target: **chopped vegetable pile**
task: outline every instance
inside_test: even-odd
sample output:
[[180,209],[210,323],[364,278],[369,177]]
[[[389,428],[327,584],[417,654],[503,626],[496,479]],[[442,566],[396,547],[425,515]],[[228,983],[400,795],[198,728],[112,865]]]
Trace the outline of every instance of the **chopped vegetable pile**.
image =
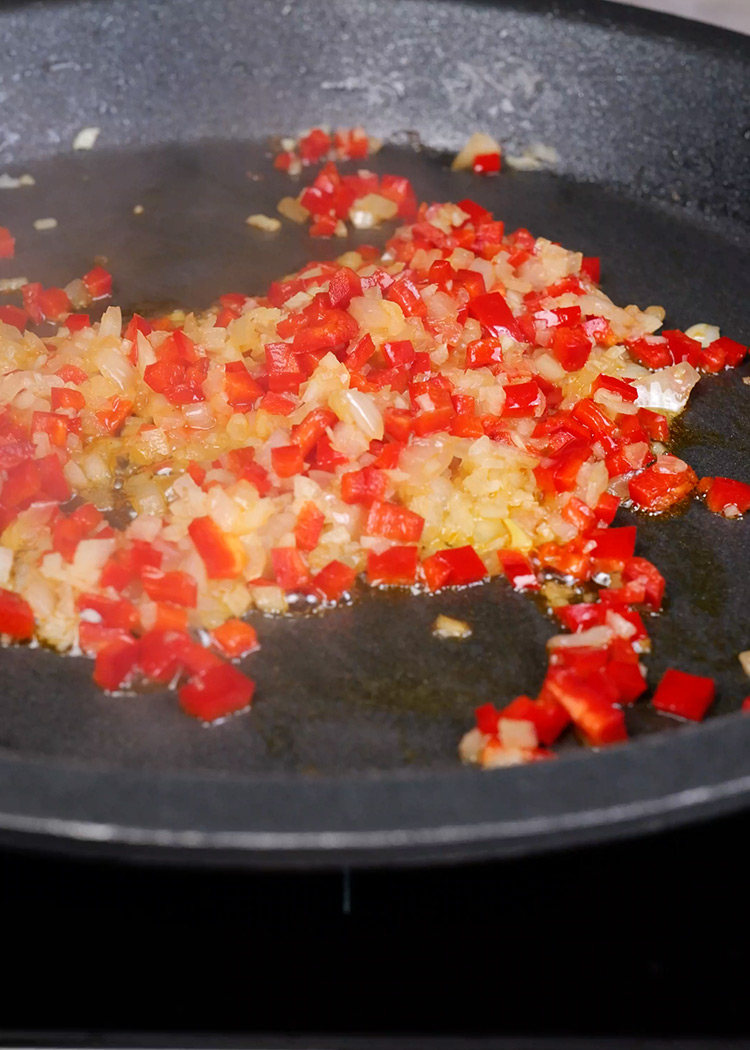
[[[616,306],[599,287],[600,263],[521,229],[511,231],[473,200],[419,205],[408,179],[365,171],[342,176],[331,158],[363,158],[374,146],[362,132],[328,134],[316,128],[277,157],[276,167],[289,171],[325,160],[323,168],[287,209],[293,219],[312,217],[311,235],[331,236],[347,218],[358,227],[401,221],[383,251],[365,246],[272,283],[265,297],[226,294],[212,310],[148,320],[110,305],[96,323],[78,309],[111,293],[112,277],[99,265],[64,290],[26,283],[20,304],[0,306],[0,635],[94,656],[96,684],[115,693],[147,682],[173,687],[187,713],[210,722],[250,706],[255,684],[232,662],[258,649],[257,633],[241,618],[253,608],[269,614],[345,601],[360,584],[429,590],[478,584],[492,576],[543,598],[563,630],[549,642],[547,677],[538,697],[520,696],[502,710],[486,704],[459,746],[462,759],[490,767],[547,758],[548,749],[570,724],[594,747],[626,739],[624,710],[647,692],[648,619],[661,608],[666,583],[656,567],[636,553],[636,528],[612,526],[621,504],[658,514],[699,493],[714,512],[735,518],[750,509],[750,485],[723,478],[699,478],[667,448],[671,418],[683,410],[700,375],[739,365],[747,349],[707,325],[661,332],[664,311]],[[665,675],[652,700],[657,710],[701,720],[714,698],[713,681],[674,670]],[[500,168],[500,149],[483,141],[468,144],[461,165],[484,174]],[[471,634],[470,624],[440,616],[435,634],[459,640]],[[14,237],[0,226],[0,256],[12,257]]]

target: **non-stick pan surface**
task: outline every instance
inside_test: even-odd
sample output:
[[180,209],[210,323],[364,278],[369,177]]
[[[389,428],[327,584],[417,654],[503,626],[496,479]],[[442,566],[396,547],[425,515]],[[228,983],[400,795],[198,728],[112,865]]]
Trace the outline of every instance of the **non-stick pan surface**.
[[[339,254],[343,243],[311,242],[303,229],[288,226],[276,237],[246,227],[250,212],[270,212],[293,184],[272,169],[267,135],[298,131],[314,123],[361,124],[388,141],[375,166],[411,176],[422,199],[457,199],[470,194],[507,220],[604,259],[604,286],[617,302],[662,303],[675,327],[710,320],[736,339],[750,341],[750,90],[750,44],[731,34],[602,3],[566,5],[364,0],[274,2],[101,0],[88,3],[29,3],[0,9],[0,171],[33,172],[36,186],[0,193],[0,217],[19,237],[13,272],[61,285],[103,253],[117,277],[116,301],[141,310],[177,303],[201,307],[225,290],[259,292],[274,278],[317,256]],[[559,761],[487,775],[459,768],[455,746],[479,702],[504,702],[539,685],[551,621],[502,582],[432,597],[370,595],[324,616],[257,621],[264,647],[251,664],[260,695],[253,712],[208,730],[179,713],[172,696],[111,699],[93,689],[88,662],[27,649],[3,650],[0,704],[0,825],[4,839],[22,843],[108,845],[120,853],[302,864],[464,857],[525,851],[637,829],[653,829],[750,801],[750,720],[735,712],[748,691],[735,654],[750,646],[750,521],[726,522],[696,504],[681,517],[639,523],[640,552],[663,568],[669,583],[667,612],[652,624],[651,681],[670,664],[718,678],[715,714],[703,727],[682,728],[642,708],[632,714],[633,742],[597,756],[564,744]],[[682,427],[682,452],[698,471],[750,478],[749,389],[735,373],[702,381]],[[560,155],[555,172],[507,173],[489,180],[449,173],[442,149],[456,148],[477,127],[495,131],[511,153],[540,141]],[[470,620],[475,633],[464,645],[439,642],[429,632],[438,611]],[[71,140],[84,125],[102,129],[94,151],[74,154]],[[34,232],[34,218],[56,217],[55,231]]]

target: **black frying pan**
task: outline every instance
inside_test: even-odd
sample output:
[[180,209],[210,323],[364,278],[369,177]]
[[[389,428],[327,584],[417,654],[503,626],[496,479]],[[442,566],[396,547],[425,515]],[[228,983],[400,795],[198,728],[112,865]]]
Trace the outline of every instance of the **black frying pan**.
[[[310,240],[298,227],[270,237],[243,225],[249,212],[271,212],[290,184],[273,172],[266,137],[323,122],[364,125],[389,142],[376,166],[410,175],[423,199],[475,197],[502,217],[604,259],[604,286],[617,302],[663,303],[675,328],[710,320],[736,339],[750,341],[750,41],[724,32],[601,2],[490,4],[428,0],[297,0],[244,3],[239,0],[101,0],[75,3],[30,3],[0,8],[0,170],[33,171],[36,187],[0,193],[0,220],[18,233],[19,251],[12,271],[60,285],[104,253],[117,276],[116,299],[125,306],[205,305],[224,290],[261,291],[270,279],[343,245]],[[327,616],[258,621],[264,649],[252,662],[260,697],[252,713],[207,730],[181,714],[172,696],[109,699],[91,686],[89,662],[22,649],[1,652],[5,684],[0,701],[0,829],[8,842],[109,847],[122,855],[237,860],[248,864],[386,862],[509,854],[672,824],[744,805],[750,800],[750,720],[734,712],[749,689],[735,655],[750,645],[750,521],[727,522],[697,506],[665,522],[639,521],[639,550],[666,571],[669,609],[653,626],[652,682],[671,664],[718,678],[719,700],[707,725],[682,729],[642,707],[632,713],[633,743],[596,755],[564,745],[560,761],[489,774],[459,768],[455,746],[479,702],[504,702],[541,682],[544,640],[555,628],[535,606],[499,581],[469,591],[425,597],[370,595]],[[697,471],[750,478],[749,389],[736,373],[702,381],[682,427],[682,452]],[[512,153],[535,141],[557,149],[556,173],[508,173],[493,181],[449,174],[442,148],[455,148],[477,127],[493,130]],[[470,620],[475,634],[465,645],[434,640],[428,628],[439,611]],[[74,134],[91,124],[102,129],[93,153],[72,153]],[[43,215],[58,218],[57,230],[36,234],[30,224]],[[432,149],[419,151],[411,131]]]

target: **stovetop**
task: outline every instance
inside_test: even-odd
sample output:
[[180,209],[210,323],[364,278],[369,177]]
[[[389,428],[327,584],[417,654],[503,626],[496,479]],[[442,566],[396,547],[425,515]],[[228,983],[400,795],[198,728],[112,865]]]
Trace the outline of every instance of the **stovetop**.
[[598,1049],[604,1037],[750,1036],[746,843],[750,835],[750,814],[636,841],[471,867],[312,873],[284,873],[159,869],[6,852],[0,856],[3,954],[7,963],[0,996],[0,1022],[7,1046],[20,1031],[93,1033],[180,1032],[305,1034],[313,1046],[318,1033],[412,1034],[473,1037],[592,1037]]

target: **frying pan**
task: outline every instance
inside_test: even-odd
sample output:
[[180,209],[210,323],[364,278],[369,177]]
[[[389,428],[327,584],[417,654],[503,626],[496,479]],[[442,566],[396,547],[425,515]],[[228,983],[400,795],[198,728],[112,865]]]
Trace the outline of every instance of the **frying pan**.
[[[128,308],[204,306],[224,291],[261,292],[270,279],[343,249],[342,243],[314,242],[290,223],[275,237],[245,226],[246,214],[273,211],[292,184],[272,170],[268,138],[318,123],[365,127],[388,142],[374,166],[410,175],[422,200],[474,197],[508,221],[604,259],[604,287],[617,302],[663,303],[675,328],[709,320],[737,339],[750,341],[746,296],[750,281],[750,40],[722,31],[603,2],[496,4],[439,0],[266,0],[84,1],[7,5],[0,8],[0,171],[33,172],[37,185],[0,193],[0,217],[19,237],[13,272],[60,285],[104,254],[117,276],[116,300]],[[455,747],[476,706],[539,687],[551,621],[502,582],[435,596],[371,594],[327,615],[257,621],[264,649],[251,659],[260,697],[252,713],[208,729],[180,714],[172,696],[107,697],[92,688],[88,662],[22,648],[2,652],[3,686],[0,702],[0,826],[5,843],[111,851],[120,856],[278,865],[390,863],[506,855],[658,828],[744,806],[750,801],[750,721],[736,711],[748,691],[735,654],[750,646],[750,521],[726,522],[697,505],[665,521],[639,520],[639,551],[660,566],[668,578],[668,610],[652,624],[651,682],[670,665],[717,678],[719,700],[703,727],[681,727],[642,706],[630,714],[633,742],[596,755],[563,742],[558,761],[487,774],[460,768]],[[730,373],[702,381],[680,430],[680,451],[699,472],[748,478],[750,388]],[[488,180],[448,172],[447,153],[480,127],[497,133],[509,154],[541,142],[559,155],[554,171],[508,172]],[[470,621],[472,639],[454,645],[432,638],[429,627],[439,611]],[[85,125],[102,129],[93,152],[73,152],[70,143]],[[56,217],[56,230],[35,233],[33,219]]]

